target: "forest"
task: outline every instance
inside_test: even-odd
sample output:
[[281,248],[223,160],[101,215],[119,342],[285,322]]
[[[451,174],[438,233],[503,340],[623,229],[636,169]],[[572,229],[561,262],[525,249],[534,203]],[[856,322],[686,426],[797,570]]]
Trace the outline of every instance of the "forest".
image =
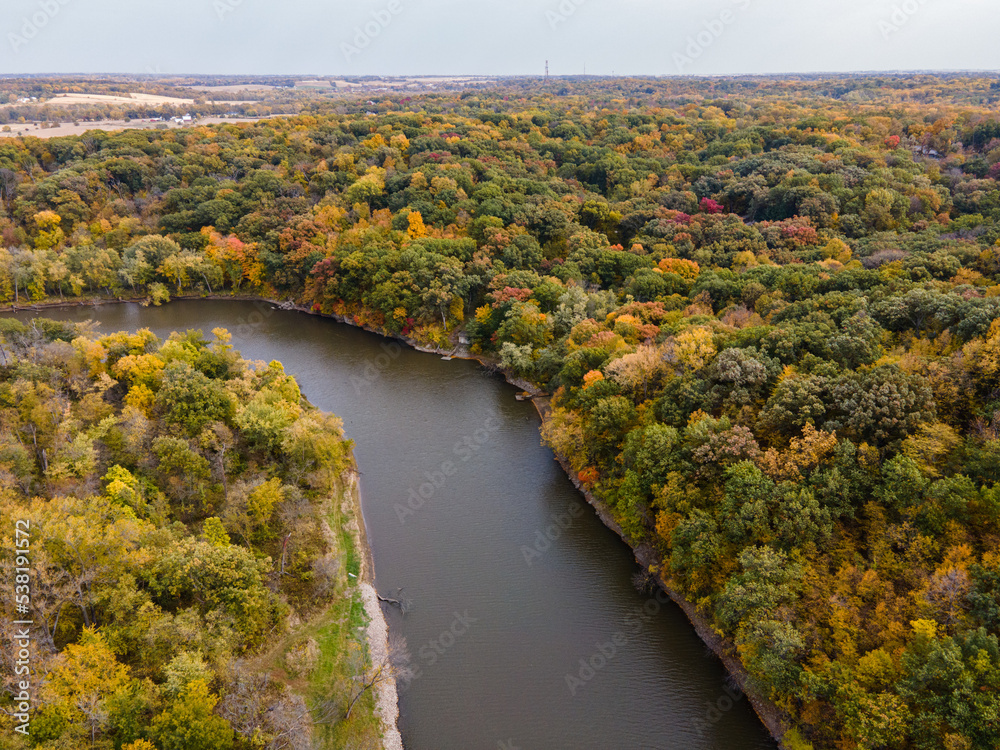
[[[321,737],[332,747],[370,747],[382,731],[372,716],[371,694],[354,677],[368,673],[366,646],[349,632],[365,621],[359,595],[348,574],[357,578],[360,552],[341,502],[354,460],[339,419],[312,408],[279,363],[247,362],[232,349],[228,332],[216,328],[210,341],[194,330],[161,342],[148,330],[97,336],[86,326],[39,319],[29,325],[7,318],[0,321],[0,514],[5,520],[0,564],[13,575],[15,551],[30,561],[31,689],[20,694],[16,648],[13,597],[4,597],[1,657],[3,748],[167,750],[310,750]],[[19,733],[11,697],[26,694],[34,701],[29,732]]]
[[[611,510],[634,544],[654,547],[664,562],[654,573],[696,605],[742,660],[754,691],[774,704],[787,727],[786,747],[922,750],[985,750],[1000,746],[1000,117],[1000,80],[983,74],[783,78],[509,80],[488,89],[352,102],[307,101],[296,117],[171,131],[94,132],[71,138],[18,138],[0,142],[0,300],[17,307],[61,299],[130,298],[158,304],[189,295],[245,295],[292,300],[313,310],[451,352],[465,334],[472,351],[552,394],[544,439]],[[49,417],[47,470],[9,396],[4,407],[20,430],[3,454],[10,494],[38,482],[63,498],[76,486],[102,492],[74,440],[100,440],[125,472],[142,471],[141,460],[105,423],[109,390],[130,382],[131,407],[164,424],[194,412],[170,409],[140,376],[74,343],[3,369],[7,389],[51,387],[50,367],[74,369],[86,386],[72,415]],[[182,531],[213,513],[213,437],[206,437],[201,496],[174,497],[188,452],[177,444],[178,475],[153,478],[178,526],[130,517],[107,496],[100,524],[153,524],[161,544],[210,544]],[[85,601],[55,643],[99,647]],[[149,565],[114,580],[158,609],[157,581],[139,584]],[[257,452],[283,448],[251,427],[238,438]],[[274,389],[260,373],[236,379],[240,388]],[[179,340],[164,344],[168,369],[183,348],[203,345]],[[232,637],[249,645],[264,625],[257,621]],[[232,549],[256,545],[250,527]],[[209,424],[197,424],[187,434],[201,441]],[[221,341],[199,350],[225,358]],[[69,418],[89,429],[60,428]]]

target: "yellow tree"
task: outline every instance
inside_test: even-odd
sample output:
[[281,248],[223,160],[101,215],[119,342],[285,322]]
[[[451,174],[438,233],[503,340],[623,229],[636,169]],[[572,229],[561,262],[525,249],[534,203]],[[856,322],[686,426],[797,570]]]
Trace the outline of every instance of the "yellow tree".
[[65,237],[64,233],[60,227],[61,217],[53,211],[45,210],[34,215],[34,222],[37,229],[35,243],[35,247],[40,250],[47,250],[60,244]]
[[418,211],[411,211],[407,217],[408,225],[407,234],[412,240],[427,236],[427,229],[424,223],[421,213]]
[[68,645],[62,653],[54,659],[43,689],[46,698],[57,713],[71,725],[88,728],[92,745],[107,722],[109,715],[106,705],[108,699],[129,682],[129,668],[118,661],[102,635],[95,628],[85,628],[78,643]]
[[686,330],[676,336],[672,343],[672,353],[676,360],[684,366],[692,370],[700,370],[716,354],[716,348],[713,342],[711,329],[703,326],[698,326]]

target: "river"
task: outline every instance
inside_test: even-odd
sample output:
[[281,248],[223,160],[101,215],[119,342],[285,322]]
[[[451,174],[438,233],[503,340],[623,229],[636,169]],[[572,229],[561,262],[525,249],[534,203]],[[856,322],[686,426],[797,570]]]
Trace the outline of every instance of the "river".
[[707,651],[680,609],[661,596],[638,592],[631,581],[638,568],[630,549],[601,523],[539,440],[539,419],[531,403],[515,400],[516,390],[472,361],[446,361],[330,320],[244,301],[186,301],[153,308],[130,304],[48,310],[38,314],[62,320],[99,320],[102,333],[148,327],[162,338],[172,330],[227,328],[246,359],[280,360],[315,406],[341,416],[361,470],[362,501],[379,592],[413,602],[408,613],[388,612],[390,628],[405,635],[418,676],[400,687],[400,728],[407,750],[761,750],[775,747],[746,700],[733,700],[722,664]]

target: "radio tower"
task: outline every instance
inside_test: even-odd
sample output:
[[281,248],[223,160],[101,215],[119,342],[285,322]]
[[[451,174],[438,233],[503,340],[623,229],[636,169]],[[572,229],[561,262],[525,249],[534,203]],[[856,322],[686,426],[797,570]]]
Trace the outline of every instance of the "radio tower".
[[549,64],[548,60],[546,60],[545,65],[545,82],[547,83],[549,80]]

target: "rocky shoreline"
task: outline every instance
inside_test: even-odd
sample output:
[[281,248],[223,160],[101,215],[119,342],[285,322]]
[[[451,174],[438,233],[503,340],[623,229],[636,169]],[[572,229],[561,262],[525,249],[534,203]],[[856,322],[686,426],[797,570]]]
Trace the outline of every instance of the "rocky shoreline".
[[[357,468],[355,463],[346,491],[354,518],[359,521],[352,530],[356,547],[360,553],[359,588],[368,622],[365,632],[372,666],[387,663],[389,654],[388,635],[388,626],[379,602],[375,586],[374,565],[361,503]],[[404,750],[397,724],[399,712],[397,684],[394,676],[375,685],[375,713],[383,723],[382,750]]]
[[[366,580],[359,584],[365,609],[369,619],[366,633],[373,665],[388,660],[388,628],[378,600],[376,589]],[[397,727],[398,713],[398,696],[395,677],[378,683],[375,687],[376,714],[383,722],[383,750],[403,750],[402,739]]]
[[[648,574],[652,575],[658,584],[674,603],[682,609],[698,635],[706,645],[722,662],[738,690],[737,696],[745,696],[750,702],[756,714],[773,738],[783,747],[782,739],[787,730],[781,711],[770,701],[756,693],[749,684],[749,676],[738,657],[733,643],[719,634],[712,626],[709,620],[666,579],[661,572],[652,573],[653,566],[658,571],[663,571],[663,562],[659,554],[648,544],[635,544],[614,519],[610,509],[600,500],[580,481],[567,458],[553,451],[556,459],[574,485],[585,498],[605,525],[619,536],[633,551],[636,560]],[[538,399],[533,399],[544,424],[548,403],[540,404]]]

